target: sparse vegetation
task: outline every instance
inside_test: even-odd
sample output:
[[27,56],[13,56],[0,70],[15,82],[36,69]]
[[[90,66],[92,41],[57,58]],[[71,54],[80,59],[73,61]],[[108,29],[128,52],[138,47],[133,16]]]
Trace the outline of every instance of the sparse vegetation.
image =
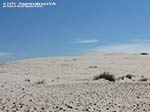
[[147,78],[142,78],[138,81],[147,81],[149,79]]
[[61,78],[57,77],[56,80],[57,78],[57,80]]
[[114,75],[108,72],[104,72],[94,77],[93,80],[106,79],[106,80],[115,82],[115,78]]
[[129,75],[128,73],[125,77],[129,79],[133,79],[131,78],[135,76],[130,74]]
[[77,58],[73,58],[72,60],[77,60]]
[[148,55],[148,53],[140,53],[140,55]]
[[147,78],[146,78],[142,75],[140,80],[138,81],[147,81],[149,79]]
[[25,79],[25,82],[30,82],[30,79]]
[[124,80],[125,77],[123,76],[119,77],[118,76],[118,80]]
[[87,68],[98,68],[98,66],[90,66]]
[[46,83],[44,79],[42,80],[40,80],[35,83],[37,84],[45,84]]

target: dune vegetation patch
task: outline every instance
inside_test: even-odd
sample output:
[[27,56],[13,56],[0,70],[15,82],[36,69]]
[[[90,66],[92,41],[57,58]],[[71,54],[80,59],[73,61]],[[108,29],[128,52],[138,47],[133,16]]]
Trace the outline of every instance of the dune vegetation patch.
[[138,81],[148,81],[148,78],[142,78]]
[[131,74],[127,74],[125,77],[129,79],[131,79],[135,76]]
[[118,77],[117,81],[118,79],[118,81],[126,79],[125,78],[125,76],[121,76],[119,77]]
[[26,82],[30,82],[32,80],[28,79],[23,80]]
[[140,53],[140,55],[148,55],[148,53]]
[[34,83],[39,84],[46,84],[46,82],[43,78],[43,80],[39,80],[36,82]]
[[93,80],[105,79],[106,80],[115,82],[115,78],[114,75],[108,72],[104,72],[94,77]]
[[140,77],[142,78],[138,80],[141,81],[148,81],[148,78],[146,78],[143,76]]
[[87,68],[98,68],[98,66],[90,66]]

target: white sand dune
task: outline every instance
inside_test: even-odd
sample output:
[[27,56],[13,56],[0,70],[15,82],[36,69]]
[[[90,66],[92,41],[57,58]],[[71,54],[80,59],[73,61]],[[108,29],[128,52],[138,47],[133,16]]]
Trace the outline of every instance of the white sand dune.
[[[25,60],[6,63],[0,65],[0,111],[5,112],[150,112],[150,84],[149,80],[150,76],[150,56],[148,55],[129,54],[117,53],[113,53],[111,54],[96,54],[80,56],[64,57],[52,57],[32,59]],[[92,80],[94,76],[96,76],[104,72],[109,72],[115,75],[116,79],[121,76],[129,74],[136,76],[131,79],[126,78],[120,81],[112,82],[100,80],[96,81]],[[142,76],[149,79],[145,82],[138,81]]]

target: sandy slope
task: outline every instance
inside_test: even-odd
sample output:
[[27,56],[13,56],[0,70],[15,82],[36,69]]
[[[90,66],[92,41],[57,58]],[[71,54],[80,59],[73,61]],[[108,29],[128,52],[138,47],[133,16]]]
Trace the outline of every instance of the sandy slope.
[[3,112],[150,112],[150,83],[138,83],[140,82],[132,83],[123,83],[115,82],[117,83],[103,82],[80,83],[68,84],[58,84],[54,85],[40,84],[34,84],[30,83],[26,84],[19,84],[12,82],[5,82],[0,84],[1,88],[0,89],[0,110]]
[[139,80],[143,74],[144,77],[150,78],[150,68],[149,70],[150,62],[150,56],[135,55],[127,54],[123,54],[106,54],[102,55],[98,54],[72,57],[54,57],[46,58],[32,59],[20,61],[11,62],[0,65],[0,111],[5,112],[57,112],[61,111],[72,112],[83,112],[81,111],[90,112],[150,112],[150,84],[149,80],[146,82],[134,81],[127,79],[124,81],[118,81],[114,83],[106,81],[92,81],[93,77],[103,72],[109,72],[114,74],[116,78],[124,75],[129,74],[135,75],[134,80]]
[[135,55],[125,54],[108,54],[100,55],[96,54],[98,55],[89,55],[74,57],[57,57],[45,58],[33,59],[21,61],[12,62],[0,65],[0,69],[1,79],[3,78],[7,79],[8,76],[10,76],[12,80],[14,78],[18,80],[24,80],[25,78],[29,78],[32,80],[37,80],[42,78],[47,80],[49,82],[53,80],[56,81],[59,79],[59,81],[69,81],[81,79],[83,80],[90,79],[94,76],[99,74],[103,72],[109,72],[115,74],[116,77],[121,76],[128,74],[130,74],[134,75],[138,77],[143,76],[150,78],[150,68],[149,70],[150,64],[150,56]]

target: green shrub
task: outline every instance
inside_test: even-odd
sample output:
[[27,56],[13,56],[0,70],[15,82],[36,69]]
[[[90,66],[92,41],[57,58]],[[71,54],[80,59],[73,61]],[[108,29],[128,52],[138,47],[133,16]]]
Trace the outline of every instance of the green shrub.
[[94,77],[93,80],[106,79],[106,80],[115,82],[115,78],[113,74],[111,74],[108,72],[104,72]]

